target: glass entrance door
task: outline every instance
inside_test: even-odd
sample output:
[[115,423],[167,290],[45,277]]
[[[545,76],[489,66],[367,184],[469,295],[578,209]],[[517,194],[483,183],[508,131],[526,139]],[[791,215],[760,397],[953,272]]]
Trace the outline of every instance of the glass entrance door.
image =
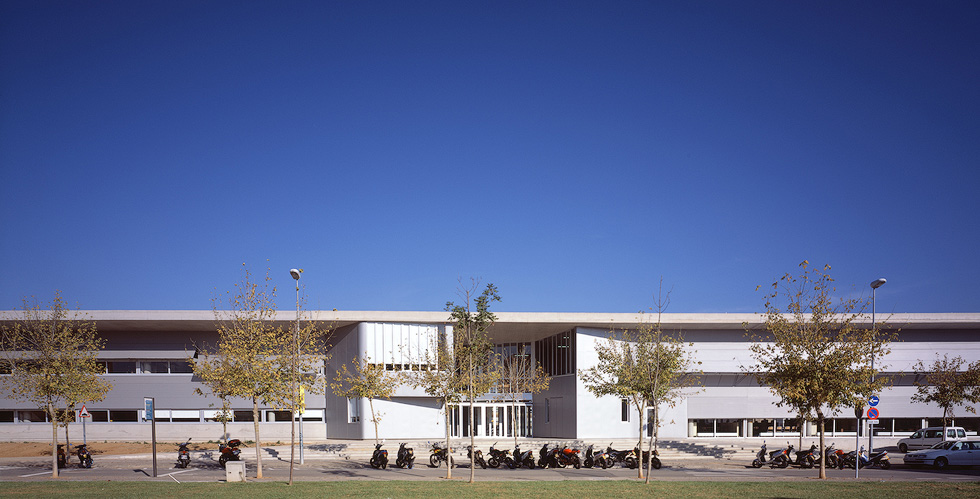
[[471,414],[469,405],[450,406],[451,436],[456,437],[470,437],[470,420],[473,424],[474,437],[514,437],[515,431],[518,437],[532,437],[532,411],[530,403],[520,403],[515,406],[505,403],[475,403]]

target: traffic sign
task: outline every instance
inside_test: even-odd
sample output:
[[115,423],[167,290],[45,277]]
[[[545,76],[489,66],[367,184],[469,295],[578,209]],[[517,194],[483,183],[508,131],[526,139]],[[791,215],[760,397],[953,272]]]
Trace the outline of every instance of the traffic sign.
[[879,403],[879,399],[877,395],[873,395],[869,398],[868,403],[871,407],[875,407]]
[[144,419],[149,421],[154,419],[154,398],[145,397],[144,400],[145,410],[145,414]]
[[84,403],[79,413],[79,416],[83,418],[91,417],[91,415],[87,410],[86,405],[85,407]]
[[872,420],[876,420],[879,416],[879,410],[873,407],[868,409],[867,415],[868,419]]

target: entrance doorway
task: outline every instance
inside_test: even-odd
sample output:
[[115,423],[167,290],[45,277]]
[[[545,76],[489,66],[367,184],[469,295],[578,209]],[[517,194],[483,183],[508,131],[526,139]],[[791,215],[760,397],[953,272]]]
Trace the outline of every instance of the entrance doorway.
[[452,437],[470,437],[470,420],[472,420],[475,437],[514,437],[515,433],[519,437],[530,437],[532,433],[532,408],[530,403],[520,403],[515,406],[507,403],[488,403],[483,402],[474,404],[472,414],[469,404],[449,406]]

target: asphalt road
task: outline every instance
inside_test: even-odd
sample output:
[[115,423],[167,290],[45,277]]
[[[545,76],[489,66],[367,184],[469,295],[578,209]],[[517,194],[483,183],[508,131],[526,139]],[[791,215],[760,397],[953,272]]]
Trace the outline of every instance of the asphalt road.
[[[226,480],[225,471],[217,463],[203,460],[194,462],[188,469],[177,469],[171,460],[158,459],[157,476],[153,477],[152,460],[145,456],[112,457],[97,457],[92,469],[80,469],[74,465],[62,470],[61,480],[98,481],[154,481],[213,482]],[[817,476],[817,469],[788,469],[752,468],[748,463],[722,459],[685,459],[653,471],[652,478],[657,480],[690,481],[744,481],[807,480]],[[422,463],[412,469],[389,468],[385,470],[375,470],[365,463],[331,459],[327,460],[310,460],[294,467],[294,480],[311,481],[355,480],[442,480],[446,474],[446,468],[434,468]],[[476,480],[504,480],[508,481],[611,480],[635,479],[638,472],[618,466],[610,469],[492,469],[476,469]],[[965,468],[940,471],[929,468],[912,468],[904,466],[898,458],[890,470],[860,469],[860,480],[917,481],[980,481],[980,468]],[[5,458],[0,461],[0,481],[47,481],[51,474],[49,460],[34,458]],[[263,481],[284,481],[288,479],[289,462],[271,459],[263,462]],[[828,478],[838,480],[854,480],[854,469],[829,469]],[[453,469],[453,479],[468,480],[470,471],[466,463]],[[255,468],[252,462],[246,462],[248,480],[255,480]]]

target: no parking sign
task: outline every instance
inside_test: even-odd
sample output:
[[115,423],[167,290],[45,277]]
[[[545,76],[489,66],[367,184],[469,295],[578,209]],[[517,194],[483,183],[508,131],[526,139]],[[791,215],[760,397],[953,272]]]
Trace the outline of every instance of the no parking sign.
[[868,409],[867,415],[868,419],[873,420],[877,420],[879,416],[879,412],[877,408],[873,407],[872,407]]

